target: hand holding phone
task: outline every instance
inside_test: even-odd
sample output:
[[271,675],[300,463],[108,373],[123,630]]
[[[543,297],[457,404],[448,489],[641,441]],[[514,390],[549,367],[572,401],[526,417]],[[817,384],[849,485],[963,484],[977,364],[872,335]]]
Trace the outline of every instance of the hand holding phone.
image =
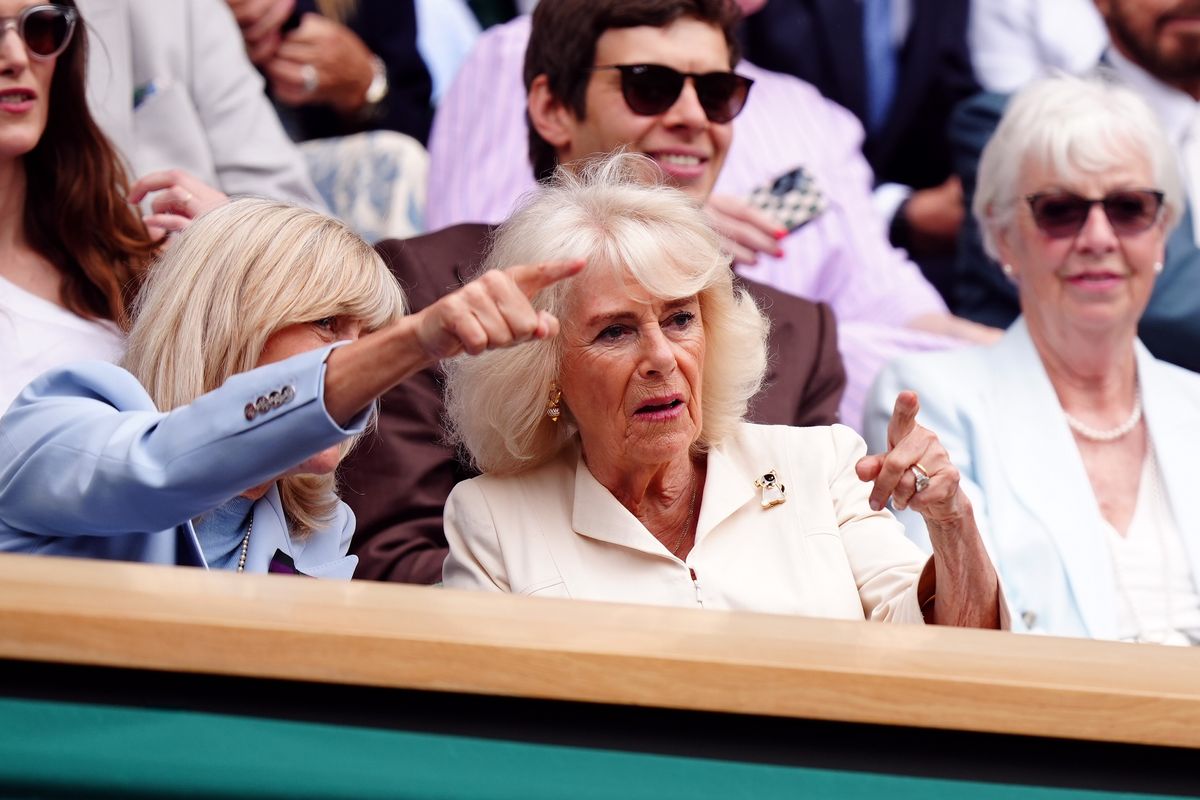
[[778,241],[788,234],[771,216],[752,206],[743,198],[730,195],[712,194],[703,207],[712,227],[722,236],[722,246],[732,257],[737,265],[754,265],[760,252],[778,257],[782,254]]

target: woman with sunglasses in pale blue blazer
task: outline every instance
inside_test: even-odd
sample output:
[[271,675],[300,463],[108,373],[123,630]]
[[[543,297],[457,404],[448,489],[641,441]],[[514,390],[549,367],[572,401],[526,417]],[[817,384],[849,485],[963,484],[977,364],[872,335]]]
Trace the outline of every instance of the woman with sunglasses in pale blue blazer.
[[529,305],[529,295],[582,266],[565,264],[515,267],[453,293],[421,312],[404,317],[402,290],[374,250],[340,222],[308,210],[245,197],[203,215],[177,238],[152,269],[139,297],[122,366],[84,361],[49,371],[26,387],[0,421],[0,552],[87,557],[207,567],[252,572],[292,572],[321,577],[351,577],[357,558],[346,554],[354,528],[353,515],[336,494],[333,472],[353,441],[368,427],[376,397],[412,373],[465,350],[471,354],[557,334],[557,320]]
[[[1195,437],[1200,429],[1200,377],[1154,358],[1137,339],[1137,325],[1162,269],[1166,237],[1180,217],[1184,197],[1173,151],[1150,109],[1132,91],[1104,80],[1057,77],[1034,83],[1014,97],[982,157],[973,210],[984,232],[985,247],[1017,287],[1023,313],[999,343],[981,348],[900,358],[880,375],[867,408],[866,435],[873,447],[883,447],[892,402],[902,389],[920,393],[922,423],[939,435],[963,479],[1010,606],[1014,629],[1058,635],[1185,644],[1200,642],[1200,518],[1193,511]],[[908,534],[920,543],[926,539],[921,518],[904,513]]]

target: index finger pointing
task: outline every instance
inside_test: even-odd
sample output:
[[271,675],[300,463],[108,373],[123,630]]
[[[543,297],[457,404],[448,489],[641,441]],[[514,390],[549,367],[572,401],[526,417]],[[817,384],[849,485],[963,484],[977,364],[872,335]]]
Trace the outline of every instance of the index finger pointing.
[[910,433],[916,426],[916,419],[919,408],[919,402],[916,393],[911,391],[903,391],[897,397],[892,416],[888,425],[888,441],[889,449],[893,448]]
[[531,265],[519,265],[507,268],[506,272],[526,297],[531,299],[538,291],[566,278],[576,275],[583,269],[585,262],[582,258],[568,261],[549,262]]

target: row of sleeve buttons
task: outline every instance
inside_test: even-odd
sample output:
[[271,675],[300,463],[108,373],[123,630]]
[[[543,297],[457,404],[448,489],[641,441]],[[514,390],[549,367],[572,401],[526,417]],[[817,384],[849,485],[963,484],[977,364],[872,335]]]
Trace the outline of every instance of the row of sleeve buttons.
[[246,405],[244,411],[246,421],[252,421],[257,417],[291,402],[295,396],[295,390],[293,386],[287,385],[280,389],[258,397],[255,401]]

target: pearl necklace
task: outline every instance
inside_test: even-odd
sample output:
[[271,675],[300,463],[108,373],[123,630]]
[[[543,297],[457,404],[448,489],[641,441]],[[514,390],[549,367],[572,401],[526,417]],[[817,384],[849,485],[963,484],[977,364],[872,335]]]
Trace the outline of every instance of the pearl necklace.
[[1113,428],[1106,430],[1100,430],[1092,427],[1082,422],[1063,410],[1063,414],[1070,428],[1084,438],[1090,440],[1098,442],[1111,442],[1122,438],[1135,428],[1141,420],[1143,411],[1140,389],[1135,396],[1135,403],[1131,414],[1124,422]]
[[678,556],[678,552],[686,537],[687,533],[691,527],[694,515],[698,484],[698,480],[694,476],[688,514],[686,519],[674,544],[670,549],[671,555]]
[[248,526],[240,547],[240,553],[236,570],[239,573],[245,572],[244,571],[248,550],[248,546],[253,527],[253,510],[251,510]]

